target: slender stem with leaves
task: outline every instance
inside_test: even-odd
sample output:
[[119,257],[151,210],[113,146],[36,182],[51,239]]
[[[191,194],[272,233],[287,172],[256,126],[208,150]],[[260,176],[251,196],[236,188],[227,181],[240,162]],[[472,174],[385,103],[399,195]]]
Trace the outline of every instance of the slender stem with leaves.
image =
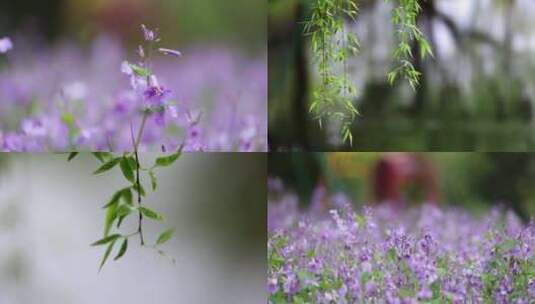
[[[314,91],[309,111],[319,123],[321,128],[325,119],[336,119],[340,124],[340,134],[343,142],[353,145],[352,125],[359,113],[353,102],[357,95],[357,88],[350,82],[347,62],[348,56],[357,54],[361,46],[356,35],[348,30],[346,21],[356,22],[359,10],[355,0],[313,0],[310,18],[305,21],[305,35],[311,37],[312,52],[316,60],[321,82]],[[396,36],[399,41],[393,56],[397,65],[388,73],[387,78],[392,86],[398,78],[405,78],[414,90],[418,86],[421,73],[417,71],[411,61],[413,57],[411,46],[414,40],[420,45],[420,57],[425,58],[433,55],[431,48],[425,37],[417,25],[417,19],[422,9],[418,0],[384,0],[388,2],[395,2],[392,19],[396,29]]]
[[[309,110],[322,127],[324,120],[333,118],[341,122],[341,134],[345,142],[352,144],[353,140],[350,127],[359,113],[353,103],[356,96],[356,88],[349,80],[346,61],[349,56],[358,53],[360,45],[357,36],[346,30],[345,18],[355,21],[358,15],[358,8],[352,0],[316,0],[313,6],[310,19],[305,22],[305,34],[311,36],[312,49],[316,59],[322,83],[315,89]],[[338,66],[343,68],[343,74],[339,75],[335,70]]]
[[[121,245],[114,259],[118,260],[125,254],[128,248],[128,241],[135,237],[139,238],[140,246],[156,249],[161,254],[166,256],[165,252],[158,247],[171,239],[175,229],[167,229],[161,233],[154,244],[148,245],[144,236],[143,225],[145,218],[159,222],[164,222],[164,216],[143,204],[143,200],[147,195],[141,177],[143,172],[150,178],[151,191],[156,191],[157,187],[156,169],[170,166],[181,156],[181,150],[169,155],[156,158],[153,165],[149,167],[144,167],[140,162],[138,151],[134,151],[117,155],[107,152],[96,152],[92,153],[96,159],[100,162],[100,165],[94,174],[99,175],[110,171],[115,168],[119,168],[128,185],[117,190],[103,207],[106,212],[105,216],[103,237],[91,245],[94,246],[101,246],[106,245],[107,247],[100,265],[100,270],[104,266],[116,244],[121,242]],[[129,233],[122,233],[120,230],[123,221],[137,213],[137,227],[136,231]],[[69,155],[69,161],[76,157],[78,153],[74,152]],[[134,205],[134,194],[137,198],[137,202]]]
[[[421,72],[417,71],[412,62],[414,56],[412,52],[412,44],[414,40],[418,43],[420,51],[418,55],[423,59],[429,56],[433,56],[432,50],[424,35],[417,25],[417,19],[422,9],[417,0],[399,0],[397,6],[393,8],[392,21],[393,25],[394,23],[396,36],[398,40],[398,45],[394,52],[393,56],[396,62],[395,68],[390,71],[387,76],[389,82],[392,86],[398,78],[402,78],[406,79],[413,90],[415,90],[419,84]],[[390,0],[385,1],[390,2]]]
[[[123,71],[130,76],[134,91],[139,93],[141,122],[135,136],[133,118],[130,124],[132,151],[116,154],[109,152],[97,152],[93,153],[100,163],[99,167],[93,174],[99,175],[118,167],[122,173],[128,185],[117,190],[103,207],[106,211],[105,217],[103,238],[93,243],[92,246],[107,246],[100,266],[101,270],[114,248],[115,244],[122,242],[114,260],[121,258],[127,251],[129,239],[139,237],[140,246],[153,248],[166,257],[168,255],[158,247],[170,239],[174,232],[173,228],[163,231],[153,245],[147,245],[143,227],[145,219],[163,222],[164,218],[161,214],[147,207],[143,202],[147,195],[142,182],[142,172],[149,176],[152,191],[156,191],[157,185],[156,171],[158,168],[170,166],[181,156],[183,144],[175,153],[155,158],[153,166],[145,167],[141,164],[139,153],[139,147],[143,137],[147,120],[154,115],[161,115],[171,107],[165,100],[168,90],[159,85],[156,76],[152,73],[151,57],[156,45],[160,40],[155,32],[142,25],[146,45],[138,47],[138,53],[141,58],[140,64],[132,64],[127,62],[123,63]],[[121,233],[120,229],[123,221],[133,214],[137,214],[137,230],[130,233]],[[179,57],[180,53],[174,50],[159,48],[160,53]],[[69,162],[77,156],[79,152],[72,152],[68,158]],[[134,194],[137,196],[136,204],[134,204]]]

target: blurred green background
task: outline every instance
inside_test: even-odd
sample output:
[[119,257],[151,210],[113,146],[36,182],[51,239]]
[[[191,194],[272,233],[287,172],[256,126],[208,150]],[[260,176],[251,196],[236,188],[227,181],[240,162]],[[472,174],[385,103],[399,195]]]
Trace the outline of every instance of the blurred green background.
[[[391,86],[387,83],[386,74],[393,67],[392,54],[397,41],[392,37],[396,29],[390,23],[391,6],[380,0],[357,0],[361,11],[356,23],[347,23],[350,30],[358,35],[361,43],[360,54],[349,60],[350,78],[360,91],[354,103],[362,114],[353,125],[354,147],[342,144],[337,133],[338,128],[333,122],[322,129],[308,115],[311,93],[319,78],[310,49],[310,40],[303,36],[303,21],[308,19],[313,1],[291,0],[269,0],[269,129],[271,150],[344,151],[535,151],[534,113],[535,95],[535,2],[527,0],[504,1],[500,0],[476,0],[468,1],[430,0],[421,2],[423,10],[418,20],[419,25],[433,47],[435,57],[424,61],[415,59],[413,63],[423,74],[420,85],[414,93],[404,81]],[[418,45],[412,45],[414,55],[418,53]]]
[[212,0],[195,1],[191,0],[28,0],[15,1],[0,1],[0,36],[30,33],[45,37],[51,42],[60,39],[73,38],[83,42],[103,33],[111,34],[134,43],[139,41],[139,25],[144,24],[159,29],[166,42],[185,44],[220,44],[238,47],[253,51],[265,51],[266,43],[266,21],[267,3],[263,0],[232,0],[228,1]]
[[[456,153],[373,153],[369,152],[351,153],[338,152],[340,153],[270,153],[268,160],[268,176],[280,178],[286,187],[298,193],[304,203],[308,202],[317,186],[324,185],[330,193],[342,192],[346,194],[358,205],[374,201],[375,174],[379,161],[400,155],[421,158],[430,164],[431,170],[436,177],[439,191],[439,203],[443,205],[460,206],[478,213],[498,204],[511,208],[524,219],[535,216],[535,189],[533,185],[535,178],[535,153],[480,153],[476,152]],[[403,198],[417,204],[422,203],[424,197],[416,195],[422,186],[410,184],[402,190]]]

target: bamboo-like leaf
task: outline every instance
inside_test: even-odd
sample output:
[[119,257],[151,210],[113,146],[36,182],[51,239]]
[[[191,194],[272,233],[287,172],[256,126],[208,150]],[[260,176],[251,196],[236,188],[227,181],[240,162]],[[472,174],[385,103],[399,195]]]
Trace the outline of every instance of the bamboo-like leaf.
[[146,193],[143,186],[140,184],[136,184],[131,187],[134,191],[139,192],[139,193],[143,198],[146,194]]
[[98,169],[94,172],[95,175],[103,173],[110,170],[118,164],[122,158],[113,158],[112,160],[108,161],[105,163]]
[[104,235],[105,237],[108,236],[114,221],[117,217],[117,204],[114,204],[107,208],[105,217],[104,230]]
[[154,171],[150,170],[152,171],[149,171],[149,174],[151,181],[152,190],[155,191],[157,187],[157,178],[154,172]]
[[106,244],[110,242],[112,242],[116,240],[122,236],[119,234],[114,234],[109,236],[108,236],[95,242],[90,245],[93,246],[98,246]]
[[139,207],[139,211],[145,216],[151,219],[158,221],[163,221],[164,219],[162,215],[156,212],[155,211],[145,207]]
[[126,179],[132,183],[135,183],[134,170],[135,170],[132,166],[131,168],[131,164],[128,159],[129,158],[123,157],[120,161],[120,167],[123,174]]
[[109,202],[105,205],[102,207],[105,209],[117,203],[121,197],[125,195],[125,190],[129,189],[130,188],[125,188],[120,190],[119,190],[114,193]]
[[70,161],[76,157],[79,153],[77,152],[71,152],[68,157],[68,161]]
[[98,160],[102,163],[104,163],[106,162],[114,156],[111,153],[107,152],[93,152],[92,155]]
[[160,235],[156,243],[156,245],[160,245],[163,244],[171,239],[175,231],[175,229],[173,228],[171,229],[169,229],[160,234]]
[[128,240],[129,239],[125,238],[117,255],[114,259],[115,261],[121,258],[126,253],[128,246]]
[[133,208],[129,205],[121,205],[117,210],[117,216],[120,217],[125,217],[129,215],[132,211]]
[[111,252],[116,241],[116,239],[114,239],[108,246],[102,260],[99,268],[99,272],[101,271],[109,256]]
[[181,151],[178,152],[173,154],[169,156],[161,157],[157,158],[156,161],[156,166],[164,167],[172,165],[181,155]]
[[124,202],[129,205],[133,205],[133,201],[131,189],[130,187],[122,190],[122,192],[121,197],[122,197]]

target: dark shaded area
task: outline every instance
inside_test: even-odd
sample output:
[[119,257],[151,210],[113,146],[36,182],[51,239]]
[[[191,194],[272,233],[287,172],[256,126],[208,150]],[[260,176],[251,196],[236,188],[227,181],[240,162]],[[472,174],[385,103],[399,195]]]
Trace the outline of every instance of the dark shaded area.
[[[266,185],[267,173],[267,155],[263,153],[201,153],[196,155],[196,160],[203,166],[210,166],[214,169],[204,172],[200,172],[196,178],[189,181],[192,191],[191,196],[205,203],[199,204],[192,216],[196,216],[220,245],[232,250],[239,248],[243,249],[243,256],[251,256],[251,252],[265,252],[266,240],[267,212],[266,208],[267,194]],[[229,172],[234,172],[233,176],[229,176]],[[201,193],[199,189],[207,190]],[[205,185],[201,188],[197,185]]]
[[4,0],[0,2],[0,31],[4,34],[14,32],[21,29],[27,29],[33,31],[38,30],[49,39],[57,38],[62,32],[65,26],[62,9],[66,0]]

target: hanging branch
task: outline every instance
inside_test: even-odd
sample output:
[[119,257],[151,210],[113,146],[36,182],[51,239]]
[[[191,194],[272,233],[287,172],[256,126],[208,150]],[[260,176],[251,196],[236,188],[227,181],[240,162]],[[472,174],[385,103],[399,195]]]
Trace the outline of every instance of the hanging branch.
[[[387,74],[387,79],[392,86],[398,78],[402,78],[406,79],[413,90],[416,90],[420,82],[421,72],[417,71],[412,63],[414,56],[411,49],[412,41],[418,42],[420,53],[421,60],[433,55],[432,49],[422,32],[417,25],[417,19],[422,10],[418,0],[398,0],[398,6],[393,8],[392,22],[396,28],[395,32],[398,40],[398,45],[393,54],[397,66]],[[390,3],[390,0],[385,1]]]
[[[350,55],[356,55],[360,47],[359,41],[356,35],[346,30],[345,20],[356,22],[359,10],[354,0],[315,0],[313,5],[310,19],[305,22],[305,35],[311,36],[312,51],[315,58],[321,79],[321,83],[314,91],[309,111],[322,127],[324,120],[333,118],[341,123],[340,132],[343,142],[353,145],[352,125],[359,113],[353,103],[357,93],[357,89],[349,80],[347,60]],[[392,86],[399,77],[408,80],[410,86],[414,89],[418,86],[421,74],[412,63],[413,55],[411,49],[411,45],[414,40],[419,44],[420,55],[422,59],[433,55],[431,48],[425,37],[417,25],[417,19],[422,9],[417,0],[399,0],[393,11],[392,21],[396,28],[396,35],[399,43],[393,55],[397,66],[387,74],[387,79]],[[341,76],[334,70],[339,64],[343,71]],[[388,3],[392,0],[384,0]]]
[[[348,81],[347,66],[346,60],[350,55],[358,53],[359,47],[359,42],[356,36],[345,29],[345,18],[356,21],[358,13],[358,8],[352,0],[318,0],[313,7],[310,20],[305,22],[305,34],[311,36],[312,50],[315,56],[321,79],[321,85],[314,90],[311,104],[309,110],[321,127],[326,119],[334,118],[341,123],[341,134],[344,142],[349,142],[352,146],[353,140],[351,132],[351,125],[359,113],[353,103],[357,92],[355,87]],[[334,70],[337,65],[343,66],[343,74],[339,75]]]

